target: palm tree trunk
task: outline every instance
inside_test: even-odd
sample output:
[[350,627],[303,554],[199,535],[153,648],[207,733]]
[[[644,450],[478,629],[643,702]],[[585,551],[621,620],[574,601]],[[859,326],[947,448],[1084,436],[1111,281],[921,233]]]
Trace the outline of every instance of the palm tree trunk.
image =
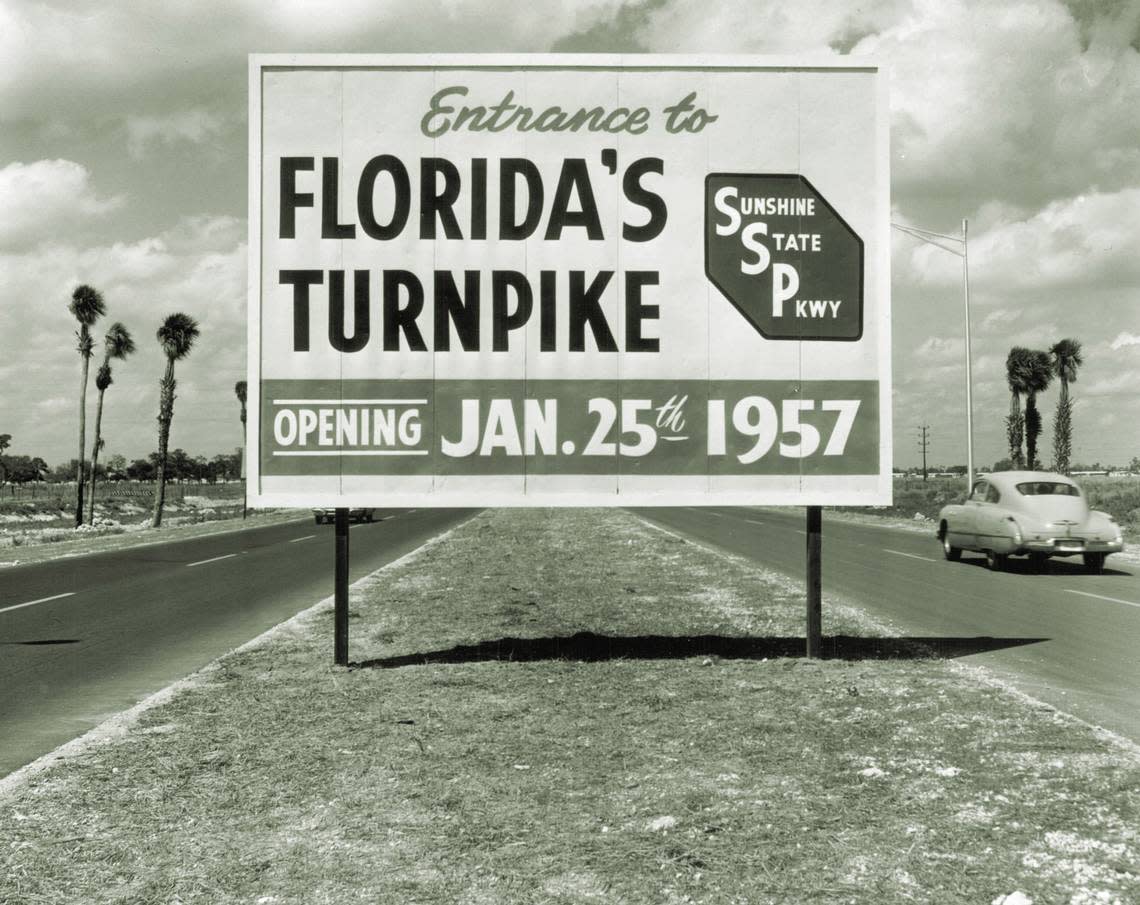
[[1037,442],[1041,429],[1041,418],[1036,406],[1036,393],[1031,391],[1027,395],[1025,410],[1026,467],[1030,470],[1036,470],[1039,465],[1037,461]]
[[1010,413],[1007,420],[1007,433],[1009,448],[1009,456],[1014,468],[1018,469],[1022,467],[1023,463],[1022,442],[1023,438],[1023,422],[1020,404],[1020,399],[1018,393],[1011,393]]
[[155,499],[152,527],[160,527],[162,518],[165,494],[165,477],[168,451],[169,433],[172,419],[175,384],[173,358],[168,358],[166,373],[160,385],[159,441]]
[[[81,375],[79,421],[79,448],[77,470],[77,497],[75,519],[75,525],[79,528],[83,523],[84,495],[84,455],[85,433],[85,396],[88,379],[89,359],[86,355],[83,355]],[[86,334],[86,327],[82,327],[82,332]]]
[[1071,406],[1068,395],[1068,382],[1062,374],[1060,394],[1054,421],[1053,439],[1054,455],[1054,466],[1059,473],[1068,474],[1070,470],[1071,444]]
[[90,472],[90,485],[88,497],[88,523],[94,525],[94,514],[96,475],[100,444],[101,430],[101,420],[104,398],[104,390],[100,390],[98,395],[97,410],[94,429],[94,439]]

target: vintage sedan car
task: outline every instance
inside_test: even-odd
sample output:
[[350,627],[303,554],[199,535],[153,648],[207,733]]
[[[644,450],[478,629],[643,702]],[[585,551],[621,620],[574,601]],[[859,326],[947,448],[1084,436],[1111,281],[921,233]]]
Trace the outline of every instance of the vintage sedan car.
[[1101,572],[1107,555],[1123,550],[1121,527],[1108,514],[1090,509],[1085,492],[1070,478],[1061,474],[1032,471],[1008,471],[985,475],[976,480],[965,503],[944,506],[940,513],[937,532],[946,560],[957,561],[964,549],[985,553],[988,567],[994,570],[1004,569],[1008,556],[1027,555],[1035,568],[1040,568],[1049,557],[1081,556],[1088,572]]
[[[358,508],[349,508],[349,521],[364,522],[372,522],[374,519],[375,508]],[[331,524],[335,521],[336,508],[314,508],[313,511],[315,522],[317,525],[327,522]]]

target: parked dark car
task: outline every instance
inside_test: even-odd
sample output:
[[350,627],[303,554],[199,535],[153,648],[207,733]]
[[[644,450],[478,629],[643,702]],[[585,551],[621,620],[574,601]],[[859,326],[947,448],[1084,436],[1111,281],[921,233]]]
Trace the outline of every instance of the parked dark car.
[[[375,508],[349,508],[349,522],[370,522],[374,521]],[[336,508],[313,508],[313,512],[316,524],[321,524],[326,522],[332,524],[335,520]]]

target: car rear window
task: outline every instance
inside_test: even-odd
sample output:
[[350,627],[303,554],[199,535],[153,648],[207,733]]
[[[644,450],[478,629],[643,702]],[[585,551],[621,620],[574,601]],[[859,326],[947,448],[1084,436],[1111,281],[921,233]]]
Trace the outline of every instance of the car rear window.
[[1058,482],[1037,481],[1016,484],[1017,490],[1023,495],[1056,495],[1081,496],[1078,488],[1074,485]]

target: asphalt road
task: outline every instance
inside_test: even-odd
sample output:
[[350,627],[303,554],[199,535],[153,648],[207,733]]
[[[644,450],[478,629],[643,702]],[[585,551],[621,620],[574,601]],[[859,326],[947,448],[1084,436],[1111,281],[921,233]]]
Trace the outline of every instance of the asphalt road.
[[[1010,572],[990,573],[979,555],[964,553],[961,563],[945,562],[938,541],[931,534],[839,521],[824,512],[822,541],[823,633],[828,636],[827,595],[839,595],[878,619],[897,627],[905,637],[938,638],[935,647],[945,656],[984,666],[1029,694],[1064,711],[1140,742],[1140,565],[1110,555],[1103,575],[1085,574],[1078,558],[1050,561],[1047,572],[1033,575],[1024,559],[1010,560]],[[805,517],[802,510],[779,511],[741,508],[637,509],[638,514],[657,524],[802,579],[805,573]]]
[[[308,520],[0,570],[0,777],[20,767],[332,593],[334,530],[331,525],[318,526]],[[470,510],[377,510],[378,523],[353,525],[350,531],[351,579],[356,579],[403,555],[469,516]],[[330,630],[329,657],[334,655]]]

